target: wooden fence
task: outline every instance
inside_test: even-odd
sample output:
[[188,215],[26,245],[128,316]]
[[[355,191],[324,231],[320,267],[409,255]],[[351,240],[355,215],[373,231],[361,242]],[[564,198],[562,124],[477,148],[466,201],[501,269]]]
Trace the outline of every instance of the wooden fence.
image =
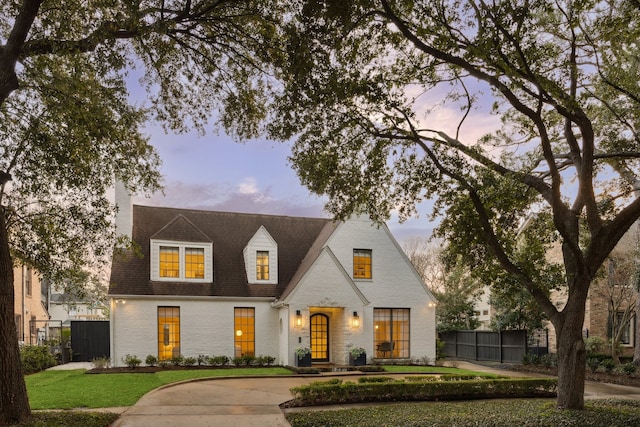
[[473,330],[469,331],[456,331],[439,333],[440,340],[444,342],[444,352],[446,357],[466,359],[481,361],[494,361],[502,363],[521,363],[525,354],[530,353],[543,354],[547,353],[548,344],[545,343],[545,347],[540,346],[539,340],[535,347],[531,346],[526,330],[490,331]]

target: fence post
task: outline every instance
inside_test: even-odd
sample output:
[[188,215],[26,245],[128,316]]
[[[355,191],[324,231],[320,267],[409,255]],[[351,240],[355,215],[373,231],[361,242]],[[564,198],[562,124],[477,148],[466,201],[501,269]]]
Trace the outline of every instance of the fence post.
[[478,361],[478,345],[477,334],[478,334],[477,330],[474,330],[474,344],[475,360]]

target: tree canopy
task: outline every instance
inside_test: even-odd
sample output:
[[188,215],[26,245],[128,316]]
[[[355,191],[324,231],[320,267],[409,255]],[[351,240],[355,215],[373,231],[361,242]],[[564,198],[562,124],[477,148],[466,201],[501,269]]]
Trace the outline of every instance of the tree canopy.
[[[328,208],[340,218],[362,209],[383,220],[395,209],[403,216],[413,215],[416,203],[428,198],[437,198],[435,213],[443,218],[438,234],[448,241],[452,254],[461,255],[469,267],[530,294],[555,327],[558,339],[559,375],[559,407],[583,408],[585,350],[581,332],[588,289],[603,261],[640,215],[640,200],[634,200],[632,191],[640,186],[638,178],[640,151],[639,120],[638,9],[634,2],[619,0],[588,2],[527,0],[483,2],[473,1],[349,0],[299,1],[287,28],[288,59],[283,65],[284,94],[277,101],[280,111],[270,130],[282,138],[296,137],[291,160],[301,179],[312,191],[330,196]],[[489,132],[479,132],[478,114],[488,107],[500,120],[500,126]],[[550,291],[558,286],[568,291],[567,304],[557,309],[550,299]],[[554,259],[545,258],[555,247],[560,255]],[[448,120],[437,120],[443,110]]]
[[217,125],[239,140],[257,135],[268,113],[269,93],[274,80],[269,67],[279,54],[278,20],[283,15],[277,5],[256,1],[216,0],[158,0],[78,1],[18,0],[2,2],[0,9],[0,244],[0,424],[23,420],[29,413],[19,362],[13,315],[13,260],[19,260],[38,270],[45,277],[59,283],[72,283],[112,249],[115,237],[111,222],[116,209],[106,196],[116,179],[123,181],[129,189],[143,192],[157,190],[161,183],[158,169],[160,161],[143,128],[147,120],[157,120],[168,130],[180,132],[195,128],[202,132]]

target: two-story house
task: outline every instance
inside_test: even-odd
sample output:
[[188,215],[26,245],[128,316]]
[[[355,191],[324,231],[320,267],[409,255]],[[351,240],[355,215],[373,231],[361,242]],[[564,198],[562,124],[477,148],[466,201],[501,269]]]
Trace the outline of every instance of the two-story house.
[[313,362],[341,365],[348,363],[349,347],[365,347],[368,359],[408,360],[427,357],[435,361],[435,300],[386,226],[373,224],[368,218],[360,217],[342,222],[327,219],[189,210],[131,205],[130,197],[116,196],[119,209],[117,224],[120,232],[128,234],[136,246],[133,250],[117,251],[113,260],[109,291],[112,365],[119,366],[125,354],[135,355],[143,359],[150,354],[166,360],[175,356],[222,355],[233,357],[249,354],[274,356],[278,364],[295,366],[295,348],[310,347]]

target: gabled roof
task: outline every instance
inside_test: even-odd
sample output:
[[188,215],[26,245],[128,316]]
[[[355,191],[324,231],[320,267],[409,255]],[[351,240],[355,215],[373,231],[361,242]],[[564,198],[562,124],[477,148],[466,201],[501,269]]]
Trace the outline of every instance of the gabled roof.
[[[303,260],[319,237],[326,239],[327,231],[322,232],[327,225],[332,225],[334,221],[327,219],[177,209],[134,205],[132,239],[139,248],[139,255],[130,250],[113,256],[109,295],[217,296],[224,297],[279,297],[301,267]],[[151,238],[191,242],[213,242],[213,283],[155,282],[150,280],[150,243]],[[244,266],[243,249],[262,225],[278,244],[278,284],[248,284]]]
[[212,240],[182,214],[178,214],[172,221],[151,237],[152,239],[180,241],[197,242],[211,242]]

